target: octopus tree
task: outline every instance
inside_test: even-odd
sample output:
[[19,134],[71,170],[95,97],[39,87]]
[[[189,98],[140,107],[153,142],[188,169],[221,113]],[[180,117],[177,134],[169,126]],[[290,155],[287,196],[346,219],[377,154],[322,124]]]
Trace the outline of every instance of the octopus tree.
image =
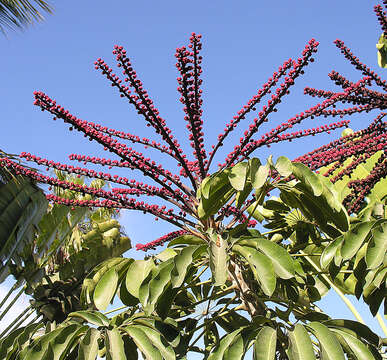
[[[340,39],[334,43],[363,77],[352,82],[334,70],[328,76],[341,89],[337,92],[305,88],[304,93],[322,100],[303,112],[296,114],[264,134],[259,134],[262,125],[266,123],[313,59],[319,44],[314,38],[308,42],[299,58],[286,60],[225,126],[211,148],[204,145],[202,98],[201,36],[192,32],[188,47],[176,48],[176,67],[179,71],[178,84],[192,155],[186,154],[140,81],[124,48],[116,45],[113,52],[123,77],[117,76],[104,60],[98,59],[95,64],[123,100],[128,102],[157,134],[155,141],[78,118],[43,92],[36,91],[34,104],[98,144],[114,157],[103,158],[71,153],[68,159],[83,163],[138,171],[151,181],[147,183],[116,174],[56,162],[25,152],[19,158],[46,168],[110,182],[115,187],[105,190],[61,180],[31,169],[12,159],[0,158],[0,165],[43,184],[92,195],[93,200],[74,200],[46,194],[49,201],[74,207],[102,207],[142,211],[175,225],[178,229],[147,244],[138,244],[136,249],[146,251],[168,242],[169,251],[143,260],[113,259],[91,273],[83,288],[83,300],[103,310],[119,289],[121,301],[131,308],[111,319],[88,311],[70,314],[67,331],[60,334],[73,342],[82,336],[102,339],[98,350],[113,357],[133,347],[139,349],[147,359],[176,358],[192,351],[202,353],[210,359],[236,358],[236,350],[240,359],[253,343],[256,359],[305,359],[320,354],[330,359],[344,359],[344,354],[379,358],[383,341],[359,322],[329,319],[314,303],[324,294],[322,288],[334,287],[337,291],[363,297],[375,316],[384,297],[386,272],[382,268],[386,227],[383,219],[361,218],[366,198],[387,174],[385,113],[381,112],[366,128],[345,135],[292,161],[280,156],[275,165],[270,157],[266,165],[251,156],[259,149],[277,143],[319,134],[348,126],[345,116],[387,108],[386,81],[362,63]],[[229,136],[250,114],[256,114],[238,142],[213,173],[215,157]],[[150,148],[176,161],[180,173],[173,173],[157,161],[134,149],[134,145]],[[332,117],[340,120],[313,128],[292,132],[294,126],[319,117]],[[195,313],[195,306],[206,301],[209,307],[202,313],[204,321],[184,318]],[[347,178],[345,198],[339,197],[334,184]],[[81,344],[68,347],[66,351],[83,353],[88,345],[82,339]],[[219,302],[211,314],[210,302],[235,291],[235,296]],[[387,19],[379,4],[375,9],[384,32]],[[368,174],[350,180],[360,165],[370,167]],[[84,328],[72,319],[80,319],[105,329]],[[265,234],[253,229],[259,220],[271,230]],[[28,349],[31,356],[37,351],[49,351],[46,344]],[[213,280],[201,281],[208,266]],[[200,336],[204,336],[204,349],[194,345]],[[267,195],[274,190],[281,194],[264,202]],[[286,310],[269,308],[272,302],[285,306]],[[220,339],[217,326],[229,333]],[[155,197],[163,201],[165,205],[147,200]],[[192,343],[193,333],[204,330]],[[241,316],[237,311],[246,311],[250,319]],[[294,325],[291,316],[305,323]],[[136,311],[140,311],[144,323],[139,322]],[[175,329],[182,338],[173,337]],[[362,270],[366,280],[358,278]],[[336,108],[341,103],[349,107]],[[354,309],[358,321],[363,321]]]
[[[300,58],[286,60],[268,80],[225,126],[224,131],[218,135],[218,141],[206,152],[203,133],[201,77],[202,72],[200,50],[202,46],[200,35],[192,34],[188,48],[184,46],[176,50],[176,66],[180,73],[178,80],[180,97],[194,158],[189,159],[144,88],[122,46],[115,46],[113,53],[124,76],[122,81],[102,59],[96,60],[95,65],[117,90],[120,96],[129,102],[145,120],[147,126],[153,127],[163,143],[109,128],[103,125],[79,119],[43,92],[36,91],[34,104],[53,115],[54,120],[61,119],[73,130],[83,133],[84,137],[101,144],[106,152],[114,154],[116,158],[103,158],[78,154],[70,154],[69,159],[74,161],[139,171],[153,182],[146,184],[130,178],[90,169],[56,162],[25,152],[20,153],[20,158],[45,167],[91,178],[99,178],[120,185],[108,191],[78,185],[35,172],[10,159],[4,158],[0,160],[1,165],[42,183],[92,195],[97,199],[86,201],[67,200],[48,193],[46,198],[53,202],[74,206],[119,208],[143,211],[173,224],[181,229],[156,240],[152,244],[160,244],[185,232],[196,233],[197,208],[196,191],[201,182],[208,176],[216,154],[232,131],[252,112],[258,113],[233,149],[218,167],[219,171],[249,158],[259,148],[280,142],[318,134],[347,126],[350,120],[342,120],[344,116],[376,109],[385,109],[387,102],[385,93],[369,89],[367,85],[376,84],[385,91],[387,83],[357,59],[341,41],[336,40],[335,44],[357,69],[362,72],[363,78],[356,82],[351,82],[333,70],[328,76],[343,90],[335,92],[305,88],[305,94],[325,99],[301,113],[294,115],[273,129],[257,138],[257,134],[261,126],[278,107],[309,63],[314,61],[313,55],[317,50],[318,42],[313,39],[307,44]],[[344,137],[295,159],[315,170],[328,165],[332,166],[328,173],[341,166],[346,159],[356,157],[356,165],[386,147],[386,124],[381,113],[367,128]],[[379,166],[375,168],[372,178],[352,184],[353,191],[346,201],[350,212],[358,209],[367,193],[378,180],[385,175],[385,155],[383,151]],[[181,169],[179,174],[174,174],[159,163],[124,143],[124,140],[148,148],[152,148],[167,156],[172,157]],[[318,116],[327,117],[339,117],[341,120],[313,128],[290,132],[295,125]],[[171,207],[162,206],[136,199],[140,196],[157,197],[168,203]],[[335,108],[338,103],[349,103],[355,105],[344,109]],[[272,94],[258,112],[257,108],[268,94]],[[370,184],[365,191],[359,191],[365,182]],[[234,217],[244,218],[239,211],[234,211]],[[347,168],[355,168],[352,163]],[[349,170],[341,170],[348,175]]]

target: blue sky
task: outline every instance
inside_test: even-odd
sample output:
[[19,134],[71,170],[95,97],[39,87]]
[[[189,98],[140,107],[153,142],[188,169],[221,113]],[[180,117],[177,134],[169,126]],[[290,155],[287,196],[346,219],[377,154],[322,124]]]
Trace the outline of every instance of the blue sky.
[[[325,89],[335,89],[327,75],[333,68],[355,81],[361,77],[343,57],[333,43],[337,37],[342,40],[368,65],[383,75],[376,63],[376,43],[381,32],[372,9],[377,1],[344,0],[306,1],[218,1],[117,1],[113,2],[68,0],[53,2],[55,13],[40,24],[33,26],[23,33],[9,31],[8,38],[0,37],[1,55],[0,117],[1,121],[0,149],[12,153],[28,152],[57,161],[69,163],[66,155],[73,153],[103,155],[99,146],[84,140],[78,133],[70,133],[63,123],[52,121],[51,117],[33,106],[33,90],[44,91],[80,118],[139,135],[157,138],[145,126],[144,122],[117,94],[92,64],[99,56],[114,68],[113,45],[119,44],[125,47],[134,67],[156,105],[185,148],[189,150],[183,117],[182,106],[178,100],[174,52],[177,46],[188,45],[188,39],[192,31],[203,34],[203,73],[204,129],[207,149],[212,144],[223,127],[286,59],[298,57],[309,39],[316,38],[320,43],[315,62],[308,67],[287,98],[283,100],[280,110],[264,130],[270,129],[314,104],[316,100],[303,95],[303,87],[308,86]],[[122,222],[134,243],[149,241],[173,229],[166,224],[156,223],[149,217],[130,212],[123,214]],[[262,150],[254,155],[265,159],[270,153],[275,156],[284,155],[293,158],[339,136],[340,130],[335,133],[284,144]],[[329,297],[323,304],[330,314],[339,318],[352,316],[343,308],[339,307],[337,298]],[[357,129],[365,127],[374,116],[369,114],[350,117],[351,127]],[[220,162],[232,148],[240,133],[237,132],[224,147],[224,152],[218,158]],[[335,121],[335,119],[319,119],[299,127],[307,128]],[[155,155],[157,160],[173,170],[173,164]],[[240,127],[242,132],[249,126],[248,118]],[[374,330],[380,332],[377,324],[371,322]]]

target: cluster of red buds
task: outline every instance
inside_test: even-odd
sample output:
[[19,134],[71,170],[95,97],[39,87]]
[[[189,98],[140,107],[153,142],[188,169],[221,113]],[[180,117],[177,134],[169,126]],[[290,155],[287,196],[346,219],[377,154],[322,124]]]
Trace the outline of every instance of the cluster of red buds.
[[[201,36],[192,32],[188,47],[176,48],[176,67],[179,73],[177,81],[187,129],[189,133],[188,139],[192,148],[192,156],[184,154],[181,146],[145,89],[122,46],[115,46],[113,52],[123,75],[122,79],[100,58],[95,63],[95,68],[103,74],[123,99],[127,101],[154,131],[159,137],[153,140],[103,126],[92,122],[79,119],[41,91],[34,93],[36,105],[53,115],[54,119],[61,119],[73,130],[80,132],[85,137],[100,144],[107,153],[113,154],[114,158],[104,158],[75,154],[69,156],[70,160],[91,164],[137,171],[150,180],[148,184],[117,175],[59,163],[26,153],[19,155],[22,159],[33,162],[48,169],[57,169],[69,174],[102,179],[122,186],[107,191],[56,179],[31,170],[7,158],[0,158],[0,165],[38,182],[88,195],[88,199],[68,199],[55,195],[46,195],[50,201],[71,206],[112,207],[119,209],[139,210],[172,223],[180,229],[144,245],[137,245],[138,249],[149,250],[182,234],[195,233],[195,227],[198,220],[196,191],[202,180],[208,176],[216,154],[227,138],[249,115],[255,113],[239,142],[219,165],[221,169],[234,165],[238,162],[249,158],[256,149],[283,141],[290,141],[307,136],[311,136],[349,126],[349,121],[343,116],[387,108],[387,83],[365,65],[339,39],[334,42],[344,55],[362,74],[360,80],[350,81],[333,70],[328,76],[342,89],[337,92],[306,88],[304,93],[322,100],[306,110],[289,118],[265,133],[257,136],[262,124],[268,122],[299,77],[304,74],[306,67],[313,62],[319,43],[312,38],[306,45],[299,58],[286,60],[226,125],[209,152],[204,146],[202,110],[202,58],[200,54],[202,47]],[[355,167],[380,150],[386,151],[386,122],[382,121],[385,114],[381,113],[367,128],[332,142],[294,160],[304,163],[314,170],[326,166],[325,175],[332,175],[348,158],[353,160],[331,179],[334,182],[351,173]],[[345,202],[350,211],[357,211],[367,191],[359,191],[366,182],[370,187],[385,174],[380,167],[386,164],[384,160],[376,165],[369,178],[364,183],[356,182],[351,183],[352,194]],[[144,148],[150,148],[175,160],[180,174],[174,173],[142,153],[125,144],[126,141]],[[249,226],[256,225],[244,213],[246,206],[239,210],[229,205],[219,211],[218,218],[232,218],[230,224],[249,221]],[[317,124],[310,129],[291,130],[297,125],[308,120],[338,116],[343,120],[327,124]],[[375,10],[384,32],[386,30],[386,14],[378,5]],[[169,204],[171,208],[142,201],[141,197],[155,197]],[[339,104],[352,103],[350,108],[336,108]],[[372,85],[380,86],[381,92],[370,89]]]
[[136,244],[136,249],[138,250],[147,251],[153,249],[154,249],[158,246],[160,246],[178,237],[189,233],[185,230],[180,230],[178,231],[171,232],[156,239],[146,244]]
[[[204,147],[202,114],[201,106],[203,102],[201,98],[202,90],[199,88],[203,81],[200,78],[202,71],[201,65],[202,59],[198,52],[202,49],[201,39],[201,35],[197,35],[193,32],[190,38],[189,50],[185,47],[177,48],[175,56],[177,60],[176,67],[181,75],[177,79],[179,86],[177,89],[181,95],[180,102],[184,105],[183,109],[185,113],[184,119],[188,122],[187,128],[190,133],[189,138],[191,147],[194,149],[193,153],[195,160],[191,166],[190,171],[196,175],[194,180],[203,180],[206,176],[205,166],[208,164],[206,160],[207,156]],[[183,168],[181,174],[185,174]]]
[[[387,36],[387,18],[386,13],[383,9],[383,7],[379,4],[374,6],[374,10],[376,14],[380,25],[382,29],[385,36],[386,38]],[[387,8],[387,1],[385,0],[383,0],[384,7]]]
[[[242,210],[230,205],[226,206],[219,211],[219,219],[223,219],[224,217],[228,217],[233,216],[233,223],[238,222],[242,224],[247,222],[247,226],[250,227],[255,227],[258,223],[256,220],[252,219],[245,214]],[[247,202],[250,204],[253,200],[251,200]]]
[[365,198],[371,191],[374,186],[382,179],[387,178],[387,152],[383,152],[376,163],[374,167],[370,173],[367,177],[363,179],[355,180],[349,182],[348,187],[352,190],[350,194],[344,199],[343,203],[347,208],[349,213],[355,213],[360,211],[362,207],[363,202]]

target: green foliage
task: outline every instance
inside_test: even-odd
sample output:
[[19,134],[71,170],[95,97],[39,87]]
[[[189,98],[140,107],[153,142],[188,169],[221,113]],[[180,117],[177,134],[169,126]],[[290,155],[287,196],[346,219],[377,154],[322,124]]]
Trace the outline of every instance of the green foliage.
[[377,52],[377,59],[379,67],[384,68],[386,68],[387,66],[387,40],[385,39],[384,32],[380,37],[378,43],[376,44]]
[[31,243],[33,242],[38,224],[47,209],[47,201],[42,190],[28,179],[21,176],[16,176],[3,169],[0,172],[0,259],[2,264],[0,274],[0,282],[2,282],[12,270],[13,266],[24,266],[26,260],[31,258],[33,254],[28,254],[28,249]]
[[42,20],[43,18],[41,11],[42,10],[46,12],[51,13],[51,8],[46,1],[40,0],[23,1],[19,0],[2,0],[0,3],[0,30],[4,33],[6,27],[11,28],[22,28],[36,21]]
[[[197,352],[207,359],[242,359],[251,348],[255,360],[287,359],[381,359],[382,340],[366,326],[356,321],[332,319],[315,305],[333,284],[344,292],[364,299],[373,314],[379,309],[384,298],[387,272],[385,267],[386,219],[350,217],[338,199],[338,189],[324,177],[299,164],[292,163],[283,156],[274,163],[270,157],[265,166],[257,159],[252,159],[230,169],[226,169],[206,178],[198,189],[198,221],[197,232],[181,236],[170,241],[166,250],[142,260],[118,257],[109,258],[95,266],[83,280],[79,311],[73,312],[59,325],[49,322],[44,334],[32,333],[32,344],[15,347],[12,340],[20,337],[24,330],[16,330],[7,336],[0,347],[0,351],[29,357],[94,359],[98,356],[108,359],[138,359],[141,354],[144,359],[185,359],[188,353]],[[227,205],[235,204],[243,211],[249,210],[250,217],[238,225],[227,220],[220,210]],[[85,236],[83,246],[91,239],[105,233],[112,234],[112,220],[94,227]],[[110,317],[92,309],[104,310],[117,295],[125,306],[122,312]],[[254,217],[269,230],[264,234],[248,227],[248,222]],[[277,196],[268,197],[268,192],[275,192]],[[254,198],[246,202],[253,192]]]

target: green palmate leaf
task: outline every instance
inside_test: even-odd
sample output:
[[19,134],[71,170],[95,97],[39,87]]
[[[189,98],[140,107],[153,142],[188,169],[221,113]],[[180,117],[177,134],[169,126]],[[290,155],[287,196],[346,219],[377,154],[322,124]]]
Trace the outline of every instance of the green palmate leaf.
[[118,329],[114,328],[106,331],[105,344],[106,342],[106,359],[109,360],[127,360],[127,358],[125,354],[124,343],[122,339],[121,335]]
[[320,181],[324,186],[322,195],[323,197],[334,212],[339,213],[341,212],[343,208],[338,191],[336,189],[332,183],[329,179],[329,178],[322,176],[319,174],[316,175],[319,177]]
[[95,360],[97,356],[98,352],[98,340],[100,336],[100,332],[98,330],[93,328],[89,328],[83,338],[79,345],[78,354],[78,360]]
[[264,293],[269,296],[272,295],[276,287],[276,279],[273,265],[270,259],[265,255],[261,253],[257,250],[247,246],[234,245],[233,250],[243,256],[248,262],[257,280],[260,284]]
[[371,240],[368,244],[365,260],[369,269],[373,269],[381,265],[384,259],[385,255],[387,251],[387,223],[384,223],[371,230],[372,236]]
[[322,323],[330,328],[336,328],[345,331],[350,330],[354,334],[359,337],[365,339],[369,343],[375,346],[379,346],[380,341],[380,337],[375,333],[371,331],[369,327],[363,324],[356,321],[344,319],[334,319],[328,320]]
[[324,250],[320,259],[320,263],[323,269],[324,268],[325,269],[331,262],[341,247],[342,244],[344,240],[344,236],[340,236],[328,245]]
[[320,344],[321,353],[323,359],[332,360],[345,360],[344,354],[339,342],[334,334],[330,331],[328,327],[317,322],[312,322],[307,325],[312,329],[313,333],[318,340]]
[[121,281],[119,296],[120,299],[123,303],[124,304],[128,306],[134,306],[138,304],[139,303],[139,299],[130,294],[127,290],[126,285],[124,280],[122,283]]
[[[202,196],[208,198],[209,194],[210,187],[209,184],[210,180],[214,177],[215,174],[213,174],[209,176],[205,178],[204,178],[199,187],[197,190],[197,191],[196,197],[201,200]],[[205,189],[207,190],[204,190]]]
[[128,263],[134,260],[130,259],[126,259],[117,257],[106,260],[102,263],[98,265],[93,269],[91,273],[84,281],[82,286],[81,301],[88,304],[88,303],[92,302],[92,295],[94,291],[95,287],[104,274],[112,268],[114,267],[118,273],[124,267],[128,265]]
[[293,175],[300,181],[309,189],[310,189],[314,196],[319,196],[322,194],[323,190],[323,186],[318,176],[314,173],[305,165],[301,163],[292,163],[293,166],[292,171]]
[[228,273],[227,272],[227,261],[228,257],[227,252],[227,242],[223,239],[221,235],[214,233],[210,235],[211,239],[209,246],[210,267],[212,272],[214,286],[222,286],[226,282]]
[[248,182],[243,190],[238,192],[236,197],[236,201],[235,204],[238,209],[243,205],[250,194],[252,190],[252,186],[250,182]]
[[193,235],[182,235],[172,240],[168,243],[168,247],[170,247],[178,245],[196,245],[205,244],[205,242],[203,239]]
[[8,353],[13,352],[14,343],[19,336],[23,333],[24,329],[25,328],[20,328],[13,331],[5,337],[0,340],[0,354],[1,358],[5,359]]
[[125,285],[126,283],[126,288],[131,295],[139,299],[139,293],[140,287],[142,283],[148,276],[151,271],[155,266],[155,265],[152,259],[146,260],[137,260],[132,263],[129,267],[127,271]]
[[[386,294],[387,292],[386,283],[385,279],[381,287],[379,288],[374,289],[369,293],[368,294],[365,290],[363,293],[363,297],[364,301],[368,304],[370,311],[373,316],[376,316],[377,313],[383,301],[384,301],[386,305]],[[386,306],[385,307],[385,314],[387,311],[387,306]]]
[[373,280],[372,279],[372,284],[376,287],[380,287],[381,283],[386,280],[387,274],[387,269],[386,267],[384,268],[379,270],[376,274]]
[[205,350],[207,353],[214,349],[217,344],[219,344],[219,335],[218,330],[215,324],[216,323],[211,322],[206,328],[206,332],[205,330],[203,338],[204,346]]
[[[38,330],[45,326],[41,321],[40,323],[34,323],[25,327],[20,328],[10,333],[5,337],[3,339],[0,343],[0,358],[7,359],[5,360],[10,360],[15,358],[15,354],[20,354],[20,352],[27,348],[30,344],[30,340]],[[7,348],[7,344],[10,344],[9,348]]]
[[227,180],[226,184],[218,190],[212,193],[210,199],[201,198],[198,208],[198,214],[200,218],[205,219],[212,215],[217,213],[221,207],[223,207],[235,192],[235,191]]
[[281,176],[286,177],[287,177],[292,174],[293,169],[292,164],[292,162],[287,158],[283,156],[280,156],[277,160],[275,166],[275,168]]
[[344,331],[337,329],[332,329],[333,332],[338,335],[338,339],[344,341],[342,344],[346,351],[348,353],[356,359],[359,360],[376,360],[372,353],[365,344],[356,337]]
[[118,274],[115,268],[112,268],[104,274],[97,284],[94,291],[93,298],[94,303],[98,310],[105,310],[113,298],[116,292],[117,287],[119,278]]
[[303,325],[299,324],[296,324],[293,330],[289,332],[289,341],[290,339],[289,347],[289,351],[288,355],[290,360],[317,360],[313,349],[313,345],[308,333]]
[[80,318],[89,323],[99,327],[100,326],[108,326],[109,322],[109,318],[97,311],[89,310],[87,311],[83,311],[73,312],[68,315],[69,317],[73,317]]
[[[243,327],[246,327],[250,325],[250,321],[236,312],[237,311],[232,311],[216,319],[216,323],[220,325],[227,333],[230,333],[234,331]],[[225,298],[221,299],[222,300]]]
[[363,244],[371,230],[373,223],[371,222],[364,222],[354,226],[344,236],[344,240],[343,244],[341,248],[341,255],[343,258],[343,260],[347,260],[353,257],[357,252]]
[[179,330],[181,324],[171,318],[167,318],[163,322],[158,320],[152,321],[152,327],[159,332],[162,337],[163,341],[165,340],[173,347],[177,347],[180,342],[181,338],[181,334]]
[[164,292],[171,280],[171,274],[174,264],[173,259],[169,259],[167,262],[162,263],[157,266],[158,270],[157,274],[153,275],[152,273],[152,278],[149,283],[149,288],[148,286],[149,292],[148,297],[143,297],[147,300],[142,304],[147,306],[145,309],[148,314],[152,313],[157,302],[160,297]]
[[[72,324],[66,327],[61,327],[56,329],[41,337],[35,342],[34,342],[32,347],[25,355],[24,360],[40,360],[49,358],[57,360],[77,336],[80,332],[85,331],[87,327],[76,324]],[[51,357],[47,356],[51,353]]]
[[265,208],[276,212],[283,213],[288,213],[290,210],[290,208],[286,205],[277,197],[272,196],[270,199],[265,202],[264,206]]
[[154,275],[155,276],[156,276],[159,270],[155,267],[142,282],[139,291],[139,300],[141,304],[145,307],[148,303],[148,301],[150,293],[150,283]]
[[247,176],[248,164],[247,162],[240,162],[242,163],[238,163],[231,168],[228,174],[228,178],[233,188],[238,191],[242,191],[244,189],[246,181]]
[[235,192],[235,189],[233,189],[228,179],[228,173],[230,172],[227,168],[226,170],[218,172],[209,177],[204,180],[202,184],[199,188],[197,196],[200,200],[198,208],[198,214],[200,218],[206,218],[211,215],[216,214],[218,210],[222,207]]
[[55,337],[54,341],[51,341],[49,345],[50,345],[54,356],[49,359],[58,360],[65,359],[68,354],[68,352],[74,344],[78,342],[78,338],[80,334],[85,332],[89,328],[86,326],[78,327],[78,325],[75,325],[79,328],[74,327],[76,326],[69,325],[69,326],[62,328],[59,334]]
[[235,192],[235,191],[227,180],[223,187],[214,192],[211,192],[211,195],[209,199],[202,197],[200,200],[199,205],[197,210],[199,218],[205,219],[212,215],[216,214],[218,211],[228,200]]
[[269,164],[265,164],[267,165],[262,165],[257,168],[256,171],[251,170],[251,175],[250,173],[251,178],[251,182],[254,189],[260,189],[265,183],[269,174],[270,168]]
[[275,272],[279,278],[288,279],[294,277],[295,272],[293,259],[285,249],[281,246],[264,238],[256,239],[256,247],[264,253],[271,261],[274,267]]
[[[24,177],[18,176],[14,176],[0,169],[0,260],[5,264],[11,259],[17,263],[21,263],[23,259],[20,255],[33,241],[36,231],[38,223],[46,211],[48,204],[43,192],[35,185]],[[0,283],[4,280],[9,272],[8,266],[2,266],[0,269]]]
[[340,235],[340,232],[335,229],[332,229],[327,226],[328,222],[334,224],[340,231],[347,231],[349,228],[349,217],[344,207],[340,203],[338,211],[334,202],[329,200],[334,198],[330,193],[329,195],[327,188],[323,185],[323,192],[321,196],[316,196],[303,189],[302,185],[298,184],[296,186],[304,192],[300,194],[301,203],[304,204],[316,220],[318,224],[326,233],[332,237],[336,237]]
[[122,337],[122,338],[124,342],[124,347],[126,358],[126,360],[138,360],[138,350],[136,345],[130,337],[126,334]]
[[[194,255],[195,251],[200,247],[198,246],[188,246],[183,248],[181,252],[176,256],[174,258],[174,264],[171,276],[172,287],[174,288],[179,287],[183,284],[187,271],[192,264],[192,260],[194,259]],[[204,245],[202,248],[205,249]]]
[[254,177],[254,173],[255,175],[258,170],[258,169],[261,165],[261,163],[259,159],[257,158],[253,158],[248,161],[249,167],[249,176],[251,180],[251,182]]
[[171,347],[160,333],[160,332],[150,327],[148,327],[141,325],[136,325],[136,328],[140,329],[145,333],[152,344],[153,346],[157,348],[162,356],[163,359],[168,360],[174,360],[176,359],[174,350]]
[[163,262],[166,261],[171,258],[175,257],[177,254],[178,253],[174,250],[169,248],[167,248],[160,253],[155,256],[157,259]]
[[220,341],[218,346],[216,346],[214,350],[211,353],[208,358],[208,360],[222,360],[224,359],[224,355],[227,349],[234,340],[242,330],[243,329],[238,329],[233,332],[224,336]]
[[268,326],[264,326],[259,332],[256,338],[254,345],[254,360],[275,360],[276,347],[277,339],[277,334],[276,330]]
[[201,194],[205,199],[209,199],[210,194],[212,194],[220,189],[229,183],[228,179],[227,174],[225,171],[221,171],[215,173],[208,177],[204,179],[199,189]]
[[59,241],[62,242],[64,237],[68,235],[67,231],[60,231],[65,219],[69,229],[70,228],[67,217],[70,211],[69,207],[63,205],[55,204],[50,211],[45,214],[39,223],[39,235],[37,241],[37,245],[40,252],[44,250],[45,246],[48,249],[58,234],[60,238]]
[[226,350],[224,354],[224,360],[239,360],[243,359],[245,352],[245,348],[244,339],[242,335],[238,334],[235,338],[231,344]]
[[165,289],[163,293],[158,300],[157,304],[156,305],[156,311],[159,316],[163,319],[165,319],[168,315],[168,314],[173,302],[174,301],[179,289],[177,288],[172,288],[172,284],[169,284]]
[[159,350],[155,347],[150,339],[147,335],[148,334],[136,325],[128,327],[124,328],[124,329],[133,340],[141,352],[145,357],[146,360],[162,360],[162,356]]
[[379,67],[383,68],[387,68],[387,42],[385,38],[384,33],[382,33],[377,44],[376,43],[377,53],[377,59]]
[[261,223],[265,220],[265,218],[262,213],[263,207],[256,202],[254,202],[247,208],[247,212],[255,219]]

